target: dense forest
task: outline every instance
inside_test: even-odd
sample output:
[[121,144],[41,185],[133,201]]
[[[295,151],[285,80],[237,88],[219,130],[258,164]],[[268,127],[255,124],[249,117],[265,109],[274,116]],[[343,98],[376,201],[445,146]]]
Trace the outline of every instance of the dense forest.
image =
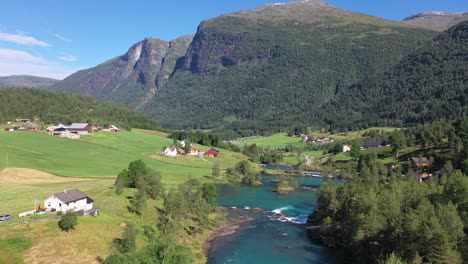
[[16,88],[8,88],[4,89],[0,89],[0,122],[13,121],[18,118],[37,118],[46,123],[62,123],[85,122],[95,124],[108,125],[112,124],[126,128],[133,128],[157,129],[160,127],[156,123],[143,115],[123,106],[112,103],[103,102],[96,99],[79,95],[62,92],[55,92],[25,88],[20,89]]
[[[309,218],[310,226],[308,232],[310,236],[330,246],[341,247],[346,251],[347,261],[351,263],[466,263],[468,259],[468,176],[468,118],[453,122],[449,121],[417,126],[406,130],[392,132],[391,139],[399,138],[397,146],[404,147],[411,145],[421,147],[422,151],[420,155],[430,156],[431,164],[427,167],[417,167],[404,163],[405,157],[399,157],[403,162],[397,168],[389,169],[378,161],[375,154],[360,155],[355,171],[342,176],[341,182],[327,180],[317,193],[318,207]],[[427,172],[435,173],[429,180],[420,181],[416,175]],[[392,259],[397,262],[383,262]]]
[[404,59],[392,70],[379,77],[358,83],[347,89],[341,90],[335,98],[321,108],[318,115],[319,119],[323,118],[332,129],[341,130],[351,130],[374,126],[398,126],[427,123],[439,120],[462,117],[468,115],[468,21],[464,21],[437,36],[431,43]]
[[[181,129],[226,129],[249,135],[282,130],[304,120],[304,114],[314,114],[314,107],[332,98],[336,92],[359,81],[371,78],[390,69],[401,59],[432,39],[437,32],[409,27],[399,24],[337,9],[330,6],[324,7],[306,3],[298,4],[292,3],[283,6],[225,16],[202,22],[185,57],[181,59],[178,67],[165,87],[159,89],[153,101],[141,109],[165,127]],[[286,14],[293,14],[294,19]]]

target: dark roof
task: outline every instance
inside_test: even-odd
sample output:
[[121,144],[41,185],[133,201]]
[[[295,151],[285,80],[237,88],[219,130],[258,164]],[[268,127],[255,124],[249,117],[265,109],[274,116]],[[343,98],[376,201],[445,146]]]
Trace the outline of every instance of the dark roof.
[[382,146],[382,141],[368,141],[364,146],[364,148],[374,148]]
[[94,201],[93,200],[79,190],[77,189],[73,189],[75,190],[67,190],[64,192],[58,193],[54,195],[55,197],[64,203],[68,203],[80,200],[86,198],[87,198],[92,201]]
[[68,129],[61,127],[57,128],[52,131],[65,131]]

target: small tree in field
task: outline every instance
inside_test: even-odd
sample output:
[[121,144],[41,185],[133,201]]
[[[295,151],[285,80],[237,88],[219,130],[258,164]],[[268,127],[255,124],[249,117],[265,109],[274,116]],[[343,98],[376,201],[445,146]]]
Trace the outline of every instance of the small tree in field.
[[74,228],[78,223],[77,219],[77,215],[76,213],[72,211],[68,211],[67,213],[62,216],[60,221],[58,222],[59,228],[63,231],[67,231],[69,234],[71,230],[74,230]]

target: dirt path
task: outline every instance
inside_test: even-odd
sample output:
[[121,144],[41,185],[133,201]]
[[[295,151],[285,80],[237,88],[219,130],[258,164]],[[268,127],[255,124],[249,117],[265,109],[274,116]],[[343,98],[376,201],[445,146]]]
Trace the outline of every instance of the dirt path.
[[202,152],[200,152],[199,155],[200,158],[205,162],[209,164],[213,165],[214,163],[207,160],[206,159],[204,156],[204,153]]

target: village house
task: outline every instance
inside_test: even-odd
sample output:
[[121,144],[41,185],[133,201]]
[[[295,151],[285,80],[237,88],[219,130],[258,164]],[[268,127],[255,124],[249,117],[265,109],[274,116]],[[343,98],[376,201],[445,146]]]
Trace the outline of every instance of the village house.
[[93,200],[87,195],[77,189],[71,190],[66,190],[65,188],[64,192],[58,193],[51,196],[44,201],[44,206],[47,211],[59,211],[64,213],[71,210],[75,212],[82,211],[88,211],[93,209]]
[[346,145],[346,144],[342,146],[342,152],[347,152],[351,151],[351,146],[350,145]]
[[194,156],[198,156],[200,151],[201,150],[196,147],[192,147],[190,150],[190,151],[189,155]]
[[220,155],[220,151],[217,150],[213,148],[210,149],[204,153],[205,156],[212,157],[218,157]]
[[425,157],[411,157],[411,163],[414,168],[426,168],[430,166],[431,165],[429,160]]
[[[104,132],[120,132],[120,130],[117,126],[113,125],[109,125],[108,128],[101,128],[100,130],[102,130]],[[99,128],[97,128],[98,130],[99,130]]]
[[177,156],[177,148],[174,146],[170,146],[172,147],[167,147],[163,150],[161,154],[166,156],[175,157]]
[[177,149],[179,155],[185,155],[186,154],[184,149],[180,147]]
[[71,125],[66,128],[72,133],[80,135],[84,135],[92,133],[92,125],[91,125],[87,123],[72,123]]

